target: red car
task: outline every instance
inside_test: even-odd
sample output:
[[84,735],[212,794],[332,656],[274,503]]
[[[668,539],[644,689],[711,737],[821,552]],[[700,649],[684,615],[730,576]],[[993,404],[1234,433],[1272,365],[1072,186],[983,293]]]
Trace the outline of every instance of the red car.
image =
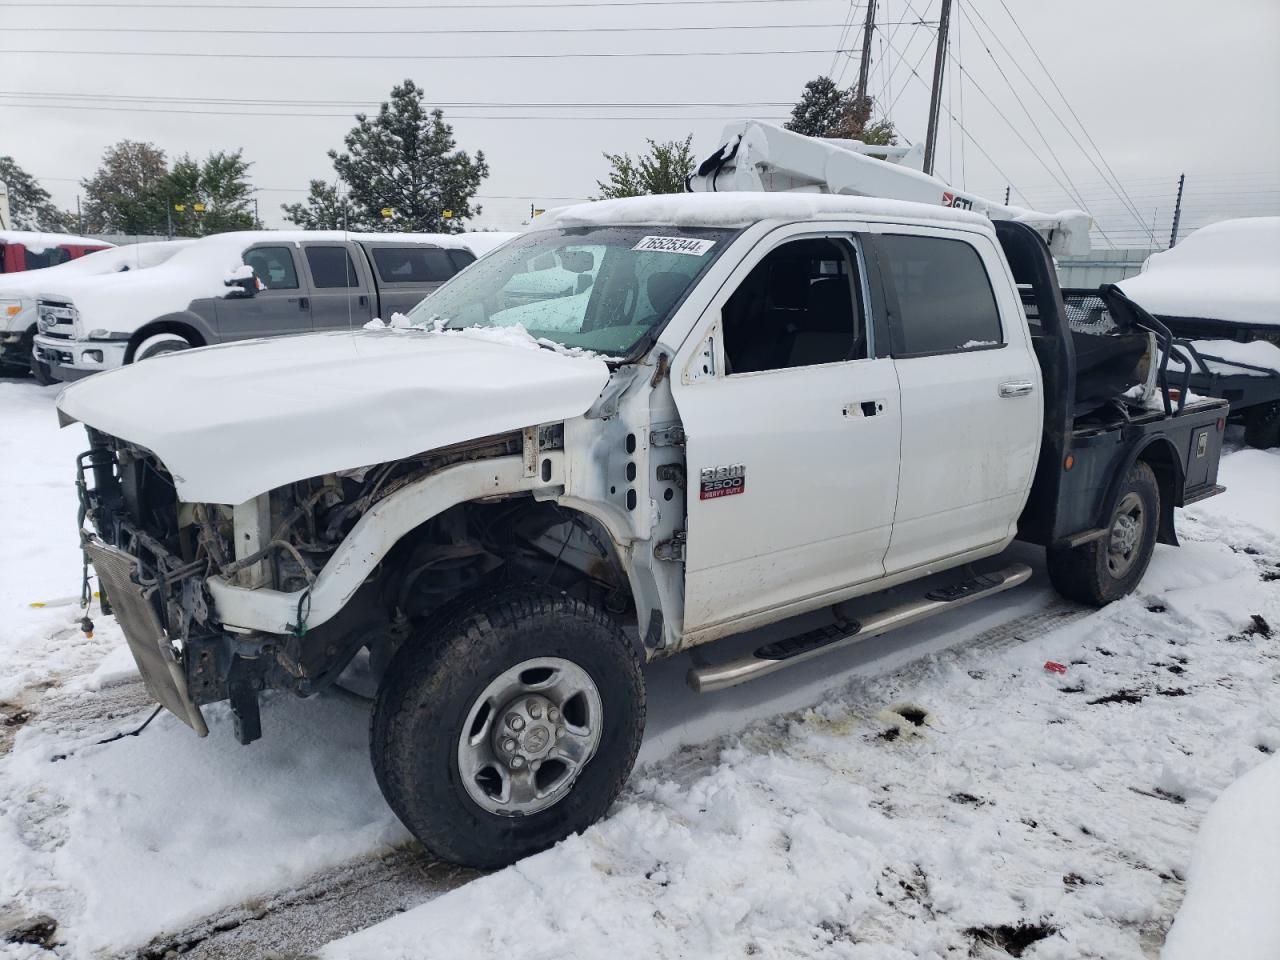
[[70,235],[45,233],[32,231],[0,231],[0,274],[8,274],[52,266],[72,260],[93,252],[110,248],[114,244]]

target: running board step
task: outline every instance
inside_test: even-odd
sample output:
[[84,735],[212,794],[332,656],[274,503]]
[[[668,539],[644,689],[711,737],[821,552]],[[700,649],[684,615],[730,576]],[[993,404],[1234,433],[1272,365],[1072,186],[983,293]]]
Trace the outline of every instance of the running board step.
[[820,628],[762,646],[749,655],[726,663],[692,668],[687,675],[688,685],[697,693],[714,692],[749,681],[860,641],[885,634],[955,608],[1001,592],[1024,583],[1031,575],[1031,568],[1024,564],[1013,564],[1003,569],[929,591],[924,597],[874,614],[863,621]]

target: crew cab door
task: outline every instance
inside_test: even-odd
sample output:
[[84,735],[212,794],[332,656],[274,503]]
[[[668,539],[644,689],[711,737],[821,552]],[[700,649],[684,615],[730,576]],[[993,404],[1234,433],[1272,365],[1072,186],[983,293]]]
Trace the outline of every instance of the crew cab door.
[[889,331],[901,394],[901,472],[892,539],[885,561],[887,574],[924,567],[964,553],[1013,539],[1017,519],[1027,498],[1039,450],[1043,417],[1040,373],[1011,276],[994,243],[984,234],[926,228],[877,226],[868,242],[875,252],[885,294]]
[[293,244],[264,244],[252,246],[243,253],[243,262],[252,268],[262,287],[251,297],[219,297],[214,302],[219,338],[224,341],[307,332],[311,331],[311,311],[306,283],[299,271]]
[[377,304],[363,256],[353,258],[351,246],[341,242],[305,242],[302,246],[311,288],[311,314],[312,328],[316,330],[337,329],[347,330],[361,327],[373,317]]
[[823,594],[883,575],[895,506],[899,449],[899,400],[893,360],[877,356],[861,245],[847,224],[829,230],[807,223],[777,230],[753,249],[712,301],[673,365],[673,395],[685,429],[688,478],[684,632],[711,629],[774,608],[820,605]]

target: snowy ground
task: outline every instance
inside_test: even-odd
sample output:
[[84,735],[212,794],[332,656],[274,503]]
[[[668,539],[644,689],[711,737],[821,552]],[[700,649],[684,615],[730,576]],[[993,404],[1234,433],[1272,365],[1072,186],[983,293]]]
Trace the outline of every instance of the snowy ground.
[[[80,427],[57,431],[50,389],[0,381],[0,745],[0,958],[164,956],[171,948],[207,958],[321,953],[329,958],[436,956],[592,956],[1155,957],[1182,898],[1197,829],[1211,803],[1231,783],[1280,751],[1280,454],[1238,450],[1223,458],[1227,494],[1190,509],[1180,520],[1183,549],[1160,548],[1139,595],[1092,614],[1055,599],[1039,571],[1028,587],[732,691],[699,697],[682,686],[687,657],[650,669],[650,722],[638,772],[606,822],[548,852],[485,878],[427,861],[377,795],[366,755],[366,709],[344,699],[272,700],[264,712],[265,739],[246,749],[232,742],[226,712],[211,710],[211,737],[202,741],[165,715],[138,737],[98,743],[145,720],[150,707],[109,620],[85,641],[76,624],[79,566],[71,460],[85,445]],[[1214,917],[1223,867],[1198,849],[1191,879],[1196,911]],[[1204,928],[1189,911],[1184,941]],[[1014,547],[1014,558],[1038,562],[1035,551]],[[1067,665],[1065,675],[1044,670],[1048,659]]]

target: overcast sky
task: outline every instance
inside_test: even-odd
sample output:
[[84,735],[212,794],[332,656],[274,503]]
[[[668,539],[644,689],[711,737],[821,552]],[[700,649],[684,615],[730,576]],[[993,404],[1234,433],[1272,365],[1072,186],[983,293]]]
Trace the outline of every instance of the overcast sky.
[[[0,2],[0,154],[11,154],[67,207],[74,208],[78,180],[94,172],[104,147],[123,138],[152,141],[171,156],[243,146],[266,225],[280,225],[279,203],[301,199],[310,178],[334,178],[325,150],[339,146],[359,103],[374,109],[396,81],[412,76],[445,111],[462,149],[485,151],[492,173],[482,187],[480,226],[511,229],[527,218],[530,202],[542,208],[592,196],[607,167],[601,151],[641,151],[646,136],[662,140],[692,135],[699,158],[718,146],[721,127],[734,117],[784,118],[807,80],[830,71],[850,84],[857,74],[856,59],[863,7],[843,0],[709,0],[499,4],[494,0],[417,3],[410,0],[294,0],[64,5],[64,1]],[[950,66],[950,107],[973,138],[943,122],[938,174],[998,199],[1009,183],[1015,200],[1053,207],[1073,205],[1073,189],[1121,242],[1140,240],[1137,224],[1118,215],[1126,204],[1103,183],[1107,169],[1072,142],[1095,143],[1141,213],[1167,237],[1178,173],[1188,173],[1187,226],[1226,216],[1280,213],[1280,0],[1070,0],[955,0],[950,51],[968,76]],[[924,136],[933,28],[903,21],[936,20],[941,0],[880,0],[871,85],[879,106],[911,143]],[[1030,50],[1037,52],[1084,127],[1078,127]]]

